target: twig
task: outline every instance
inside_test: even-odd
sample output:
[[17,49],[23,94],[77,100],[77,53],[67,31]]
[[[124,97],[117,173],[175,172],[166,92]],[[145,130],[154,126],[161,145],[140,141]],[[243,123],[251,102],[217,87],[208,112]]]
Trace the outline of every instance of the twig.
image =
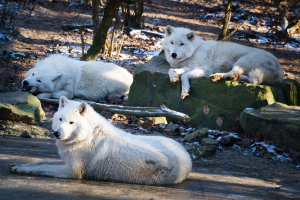
[[33,6],[28,15],[25,21],[27,21],[29,18],[36,5],[38,1],[39,0],[36,0],[33,5]]
[[83,27],[89,28],[93,28],[93,25],[85,24],[87,25],[66,25],[62,26],[62,28],[64,31],[69,30],[76,29],[80,29],[80,27],[85,26]]
[[[90,101],[78,100],[74,99],[77,101],[83,101],[87,103],[97,111],[105,111],[113,113],[123,114],[132,116],[149,117],[160,117],[162,116],[183,122],[183,123],[187,123],[190,121],[190,117],[187,115],[183,113],[172,110],[168,108],[163,104],[159,107],[137,107],[127,106],[109,105],[98,103],[97,103]],[[55,99],[41,98],[39,98],[40,101],[46,103],[55,104],[59,104],[59,100]]]
[[112,33],[111,44],[110,43],[109,57],[113,58],[112,57],[112,53],[114,50],[114,45],[115,33],[116,25],[117,23],[115,19],[114,29],[113,27]]
[[123,42],[125,37],[124,32],[124,22],[122,25],[121,35],[122,33],[122,38],[120,42],[120,44],[117,48],[117,53],[116,58],[118,58],[121,50],[122,48]]
[[245,25],[245,23],[249,20],[246,19],[241,25],[234,30],[228,34],[226,34],[225,38],[222,40],[225,40],[229,38],[231,36],[238,30]]
[[82,59],[80,60],[83,60],[84,54],[84,46],[85,46],[84,42],[83,33],[82,33],[85,28],[85,26],[81,26],[79,29],[80,35],[81,35],[82,49]]

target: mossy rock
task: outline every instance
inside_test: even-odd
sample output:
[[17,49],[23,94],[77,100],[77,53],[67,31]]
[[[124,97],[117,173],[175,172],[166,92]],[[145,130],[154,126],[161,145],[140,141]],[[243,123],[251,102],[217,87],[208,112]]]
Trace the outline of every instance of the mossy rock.
[[[297,81],[291,80],[286,80],[281,84],[276,86],[256,85],[243,82],[226,80],[218,82],[213,82],[207,77],[190,79],[191,90],[189,96],[184,100],[181,99],[181,82],[173,84],[169,81],[168,71],[170,67],[164,55],[154,57],[147,63],[138,66],[134,76],[134,80],[129,93],[127,104],[129,106],[149,106],[158,107],[163,103],[169,108],[186,114],[190,116],[190,125],[197,127],[207,127],[224,131],[243,132],[239,122],[239,117],[241,112],[246,108],[253,108],[257,109],[276,102],[285,103],[289,105],[300,105],[300,85]],[[210,112],[206,113],[203,110],[204,108]]]
[[45,115],[44,111],[42,109],[39,99],[32,95],[28,93],[20,91],[16,91],[18,92],[11,92],[1,93],[0,98],[0,120],[6,120],[20,122],[28,124],[35,124],[40,123]]
[[288,106],[284,104],[280,103],[275,103],[271,105],[269,105],[259,109],[255,109],[247,108],[241,113],[240,122],[244,130],[245,134],[249,137],[254,138],[261,141],[268,140],[273,142],[276,146],[281,147],[291,148],[297,151],[300,151],[300,106]]
[[201,141],[201,145],[204,146],[216,146],[220,143],[219,142],[211,138],[203,138]]
[[201,146],[194,149],[194,150],[190,152],[190,156],[192,160],[196,160],[200,158],[203,158],[212,156],[216,154],[216,146]]
[[208,137],[208,131],[203,129],[199,129],[195,131],[189,134],[188,134],[184,137],[184,141],[186,141],[190,143],[193,142],[201,142],[202,139]]

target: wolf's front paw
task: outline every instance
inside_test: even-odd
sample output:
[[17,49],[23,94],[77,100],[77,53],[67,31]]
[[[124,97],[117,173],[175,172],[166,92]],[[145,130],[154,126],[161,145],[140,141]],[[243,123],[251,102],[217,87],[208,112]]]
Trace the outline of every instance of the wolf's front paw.
[[231,80],[236,81],[240,81],[241,79],[241,77],[239,73],[234,73],[230,75],[229,78]]
[[183,90],[181,94],[181,98],[184,99],[188,96],[189,96],[189,90]]
[[222,79],[224,77],[222,75],[214,74],[213,73],[210,77],[210,79],[214,82],[216,82]]
[[169,77],[171,82],[175,83],[179,81],[180,80],[179,76],[175,70],[174,69],[170,69],[169,72]]
[[17,174],[18,173],[17,168],[18,170],[18,165],[16,164],[11,164],[9,165],[8,166],[8,167],[11,173],[13,173]]
[[51,93],[41,93],[36,96],[38,98],[50,98],[51,97]]

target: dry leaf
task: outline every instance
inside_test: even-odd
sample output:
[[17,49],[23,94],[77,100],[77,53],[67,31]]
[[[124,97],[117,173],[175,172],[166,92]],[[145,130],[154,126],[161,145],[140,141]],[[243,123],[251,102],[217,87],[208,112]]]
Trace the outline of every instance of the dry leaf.
[[218,126],[221,127],[225,118],[223,115],[220,115],[217,119],[216,121]]
[[203,112],[205,115],[209,114],[210,110],[208,105],[206,103],[203,107]]

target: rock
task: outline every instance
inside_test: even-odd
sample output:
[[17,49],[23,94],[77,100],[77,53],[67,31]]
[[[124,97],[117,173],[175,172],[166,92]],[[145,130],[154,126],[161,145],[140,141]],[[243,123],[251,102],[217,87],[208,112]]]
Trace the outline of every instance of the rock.
[[151,117],[151,118],[153,121],[152,120],[153,124],[153,125],[166,124],[164,125],[168,124],[166,117]]
[[16,91],[18,92],[11,92],[1,93],[0,98],[0,120],[7,120],[21,122],[28,124],[35,124],[40,123],[45,115],[44,111],[42,109],[39,99],[32,95],[21,91]]
[[197,129],[197,130],[191,133],[186,135],[184,138],[184,140],[190,143],[193,142],[202,142],[200,141],[204,138],[207,138],[208,136],[208,131],[203,129]]
[[190,79],[191,90],[189,96],[184,100],[181,99],[181,82],[173,84],[169,81],[168,71],[170,67],[164,55],[155,56],[147,63],[138,66],[135,72],[133,83],[131,87],[127,102],[127,106],[149,106],[158,107],[162,102],[170,109],[185,113],[191,117],[190,125],[196,127],[208,127],[212,129],[218,129],[223,131],[242,132],[242,129],[239,123],[239,117],[243,109],[250,107],[255,109],[263,107],[276,102],[281,102],[290,105],[299,105],[300,101],[300,85],[297,81],[285,79],[282,84],[275,86],[255,85],[243,82],[225,80],[218,82],[213,82],[207,77]]
[[201,141],[201,145],[204,146],[216,146],[220,143],[219,142],[211,138],[203,138]]
[[32,138],[31,134],[27,131],[23,131],[20,135],[20,137],[25,138]]
[[267,140],[272,141],[276,146],[281,147],[291,148],[297,151],[300,151],[300,107],[296,106],[290,106],[280,103],[274,103],[274,104],[263,107],[259,109],[245,108],[241,114],[240,119],[241,126],[242,126],[246,135],[258,141],[262,141]]
[[212,156],[216,154],[216,146],[201,146],[196,148],[192,151],[191,151],[190,155],[192,159],[192,160],[196,160],[202,157],[204,158],[207,157]]
[[176,124],[171,123],[167,125],[166,128],[166,129],[170,129],[170,130],[172,134],[176,134],[179,133],[179,126]]

